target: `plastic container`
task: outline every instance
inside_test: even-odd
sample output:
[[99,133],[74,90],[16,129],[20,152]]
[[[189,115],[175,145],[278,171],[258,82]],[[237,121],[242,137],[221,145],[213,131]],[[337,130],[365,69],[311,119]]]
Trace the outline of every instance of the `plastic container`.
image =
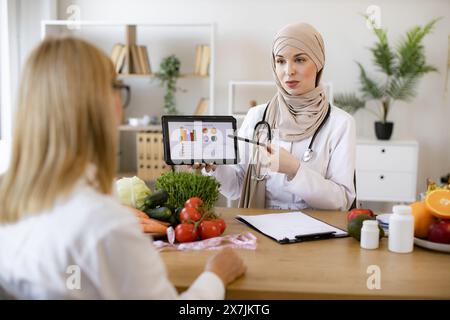
[[414,218],[412,215],[412,209],[408,206],[402,205],[398,205],[393,207],[393,213],[389,220],[389,228],[388,247],[390,251],[400,253],[408,253],[413,251],[414,241]]
[[361,231],[361,239],[360,244],[361,248],[368,249],[377,249],[379,246],[379,236],[380,230],[379,232],[378,222],[375,220],[365,220],[364,222],[363,220],[363,225]]
[[132,126],[139,126],[140,123],[139,118],[129,118],[128,121],[129,121],[129,125]]

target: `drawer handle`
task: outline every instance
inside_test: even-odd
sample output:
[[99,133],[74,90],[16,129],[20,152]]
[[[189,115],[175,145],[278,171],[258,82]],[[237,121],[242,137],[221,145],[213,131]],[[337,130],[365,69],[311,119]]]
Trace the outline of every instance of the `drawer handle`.
[[385,148],[382,148],[381,151],[381,153],[385,153],[386,152]]
[[380,177],[380,180],[384,180],[384,175],[380,175],[379,179]]

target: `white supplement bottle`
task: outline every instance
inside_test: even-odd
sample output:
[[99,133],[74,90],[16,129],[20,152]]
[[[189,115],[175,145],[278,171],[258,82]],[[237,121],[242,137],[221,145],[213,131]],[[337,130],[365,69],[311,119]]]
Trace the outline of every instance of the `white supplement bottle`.
[[380,230],[379,232],[378,222],[375,220],[365,220],[364,222],[363,220],[363,225],[361,231],[361,240],[360,244],[361,248],[368,249],[377,249],[379,246],[379,236]]
[[408,253],[413,251],[414,241],[414,218],[410,207],[405,205],[398,205],[393,207],[393,213],[389,220],[389,226],[388,247],[390,251],[400,253]]

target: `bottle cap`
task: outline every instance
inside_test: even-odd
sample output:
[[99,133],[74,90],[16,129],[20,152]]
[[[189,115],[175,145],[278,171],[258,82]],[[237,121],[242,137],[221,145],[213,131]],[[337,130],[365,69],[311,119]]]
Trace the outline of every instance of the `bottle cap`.
[[378,222],[375,220],[364,220],[363,223],[363,227],[370,228],[368,229],[373,229],[377,230],[378,228]]
[[404,205],[395,205],[397,206],[393,206],[393,213],[403,215],[408,215],[412,214],[412,211],[410,206]]

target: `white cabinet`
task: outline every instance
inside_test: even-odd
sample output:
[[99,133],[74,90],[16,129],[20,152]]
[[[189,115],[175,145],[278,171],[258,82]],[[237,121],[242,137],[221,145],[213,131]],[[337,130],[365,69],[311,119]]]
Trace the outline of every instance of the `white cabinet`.
[[408,202],[412,202],[416,201],[417,170],[418,156],[418,143],[415,141],[386,141],[358,140],[356,150],[356,183],[357,197],[358,201]]

